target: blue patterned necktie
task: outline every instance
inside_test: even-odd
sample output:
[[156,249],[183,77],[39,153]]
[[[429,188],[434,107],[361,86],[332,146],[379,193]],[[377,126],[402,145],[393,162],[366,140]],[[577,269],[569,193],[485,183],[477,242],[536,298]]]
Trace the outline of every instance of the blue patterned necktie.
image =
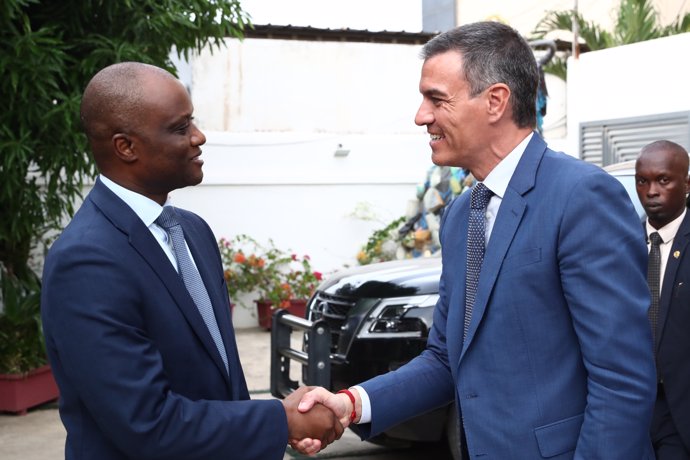
[[204,321],[228,371],[228,361],[223,342],[214,313],[211,301],[202,279],[188,252],[185,242],[182,228],[178,220],[174,207],[170,206],[165,206],[155,223],[164,228],[170,236],[177,261],[179,273],[189,293],[197,307]]
[[477,183],[473,188],[471,192],[471,204],[467,241],[466,279],[465,296],[465,309],[463,339],[466,338],[472,315],[480,273],[485,251],[485,219],[486,209],[492,195],[492,193],[483,183]]
[[658,324],[660,285],[660,266],[661,262],[660,245],[663,241],[658,232],[654,232],[649,235],[650,245],[648,264],[647,281],[649,286],[651,297],[651,303],[648,312],[648,316],[652,330],[653,342],[656,346],[656,337]]

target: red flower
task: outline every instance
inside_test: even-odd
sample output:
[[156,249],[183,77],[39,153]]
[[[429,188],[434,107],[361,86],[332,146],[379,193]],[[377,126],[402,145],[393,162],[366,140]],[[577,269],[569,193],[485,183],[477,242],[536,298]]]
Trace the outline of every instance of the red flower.
[[313,273],[315,278],[319,281],[321,281],[323,277],[322,273],[317,271],[314,271]]

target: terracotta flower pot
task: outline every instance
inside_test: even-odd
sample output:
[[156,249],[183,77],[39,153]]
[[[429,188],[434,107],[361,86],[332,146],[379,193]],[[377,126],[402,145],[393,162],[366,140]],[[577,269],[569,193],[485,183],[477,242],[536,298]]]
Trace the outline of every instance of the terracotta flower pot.
[[[273,313],[277,310],[270,301],[263,299],[256,300],[258,321],[260,327],[266,330],[271,330],[272,319]],[[307,299],[292,299],[289,306],[285,309],[291,314],[304,318],[306,314],[306,309]]]
[[59,395],[58,389],[52,374],[51,367],[47,365],[23,374],[0,374],[0,412],[13,412],[24,416],[29,408],[57,399]]

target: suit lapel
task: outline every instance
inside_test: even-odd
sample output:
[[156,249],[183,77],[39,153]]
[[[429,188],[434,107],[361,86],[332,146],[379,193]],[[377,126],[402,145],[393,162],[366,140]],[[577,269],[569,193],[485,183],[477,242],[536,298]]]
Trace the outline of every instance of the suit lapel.
[[[685,251],[690,241],[690,212],[686,212],[686,214],[673,241],[672,247],[666,265],[659,304],[660,307],[659,316],[660,331],[659,329],[655,346],[657,350],[660,342],[668,315],[675,286],[676,275]],[[673,256],[676,252],[680,255],[677,257]]]
[[[499,272],[504,259],[518,229],[527,207],[527,203],[523,196],[527,192],[534,186],[537,168],[547,146],[536,132],[526,148],[519,162],[502,199],[487,247],[481,271],[471,320],[460,358],[461,360],[472,341],[485,312]],[[465,236],[462,241],[467,241]]]
[[168,291],[190,326],[211,357],[229,385],[230,381],[223,362],[208,329],[181,278],[150,231],[132,209],[104,185],[98,179],[90,196],[96,206],[100,209],[113,225],[128,236],[131,245],[149,265],[157,275],[163,285]]

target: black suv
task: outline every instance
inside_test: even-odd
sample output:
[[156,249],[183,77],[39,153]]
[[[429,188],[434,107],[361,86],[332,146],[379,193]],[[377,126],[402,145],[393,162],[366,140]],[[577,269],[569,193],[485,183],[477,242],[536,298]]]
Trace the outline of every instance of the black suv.
[[[302,353],[296,350],[280,351],[281,346],[287,348],[286,329],[280,318],[287,317],[282,311],[273,319],[271,391],[275,397],[285,397],[298,383],[289,379],[289,359],[294,359],[304,364],[302,378],[303,383],[320,385],[335,391],[357,384],[372,377],[398,368],[419,354],[425,347],[429,331],[432,325],[434,307],[438,298],[438,284],[441,272],[441,257],[430,257],[378,263],[340,271],[321,284],[307,306],[307,321],[293,321],[292,328],[308,331],[330,331],[330,338],[316,342],[311,334],[305,334]],[[455,459],[461,459],[457,437],[457,415],[452,404],[398,425],[371,440],[376,443],[397,446],[409,445],[415,442],[438,442],[446,438]],[[324,369],[325,378],[315,376]],[[356,425],[351,426],[356,432]]]
[[[398,368],[422,352],[426,345],[427,337],[433,322],[434,307],[438,298],[438,284],[441,272],[441,257],[431,257],[379,263],[341,271],[321,285],[308,306],[308,319],[314,322],[322,320],[328,324],[331,334],[330,352],[331,356],[331,377],[330,390],[335,391],[352,386],[372,377]],[[455,415],[446,407],[416,418],[393,428],[375,440],[381,443],[392,444],[414,441],[440,441],[447,430],[447,420],[454,427]],[[305,340],[305,349],[309,352],[309,342]]]

